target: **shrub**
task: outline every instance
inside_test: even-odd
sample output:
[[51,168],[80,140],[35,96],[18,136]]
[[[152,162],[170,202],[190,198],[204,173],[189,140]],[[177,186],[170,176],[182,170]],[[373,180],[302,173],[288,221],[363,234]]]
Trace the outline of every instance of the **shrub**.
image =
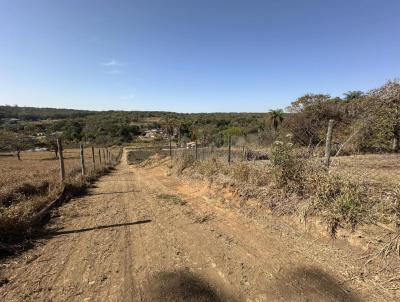
[[176,174],[180,175],[186,169],[194,164],[195,159],[193,155],[191,154],[182,154],[174,159],[174,163],[173,167]]
[[292,191],[303,192],[304,165],[304,161],[293,154],[293,149],[292,144],[283,143],[278,141],[273,146],[270,159],[272,168],[272,174],[276,185],[280,188],[282,188],[288,191]]

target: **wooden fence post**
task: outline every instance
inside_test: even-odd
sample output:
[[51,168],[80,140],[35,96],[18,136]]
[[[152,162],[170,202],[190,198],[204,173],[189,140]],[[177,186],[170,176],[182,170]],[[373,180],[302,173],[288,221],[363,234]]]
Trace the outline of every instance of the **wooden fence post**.
[[92,153],[92,157],[93,167],[93,171],[97,170],[96,169],[95,156],[94,146],[93,148],[93,146],[91,147]]
[[171,134],[169,134],[169,154],[172,160],[172,145],[171,138]]
[[57,142],[59,157],[60,175],[61,182],[63,182],[65,178],[65,169],[64,165],[63,150],[62,143],[61,139],[57,138]]
[[84,149],[82,144],[80,144],[80,156],[81,172],[81,173],[83,177],[86,173],[85,168],[84,153]]
[[205,161],[205,150],[206,142],[205,135],[203,135],[202,144],[201,143],[202,151],[202,160]]
[[102,163],[101,154],[101,150],[99,147],[98,152],[99,158],[99,162],[100,168]]
[[230,166],[231,162],[231,136],[228,136],[228,163]]
[[102,152],[104,165],[106,166],[107,164],[105,157],[105,151],[103,147]]
[[198,158],[198,149],[197,138],[195,141],[195,160],[199,159]]
[[331,145],[333,128],[333,122],[335,122],[331,119],[332,120],[329,120],[327,133],[325,149],[325,158],[324,162],[325,166],[329,168],[330,164],[331,149]]

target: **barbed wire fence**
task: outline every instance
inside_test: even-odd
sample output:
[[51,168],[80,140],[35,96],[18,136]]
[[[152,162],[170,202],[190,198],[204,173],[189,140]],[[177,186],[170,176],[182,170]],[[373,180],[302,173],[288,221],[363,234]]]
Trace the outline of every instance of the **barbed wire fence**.
[[[270,157],[271,151],[273,147],[273,143],[268,146],[261,146],[254,143],[254,139],[250,139],[245,135],[231,135],[224,138],[223,142],[219,147],[215,140],[208,139],[206,143],[203,141],[195,141],[194,144],[188,144],[187,147],[182,147],[174,146],[170,143],[168,147],[162,150],[167,151],[166,155],[170,155],[172,160],[182,157],[192,157],[195,161],[216,160],[224,161],[229,165],[241,162],[245,162],[263,160],[268,160]],[[334,127],[334,121],[330,120],[327,127],[325,139],[320,141],[317,145],[312,147],[308,146],[306,153],[311,157],[320,157],[325,166],[329,168],[333,149],[332,146],[332,135]],[[342,144],[336,148],[339,150],[344,146]],[[322,150],[314,151],[319,148]],[[219,138],[219,143],[221,142]]]

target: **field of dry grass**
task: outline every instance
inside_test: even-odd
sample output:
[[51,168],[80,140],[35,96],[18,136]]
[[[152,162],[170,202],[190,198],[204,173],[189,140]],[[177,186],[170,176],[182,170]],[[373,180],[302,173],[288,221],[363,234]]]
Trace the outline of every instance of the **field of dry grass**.
[[[55,157],[54,153],[43,151],[39,152],[22,152],[20,161],[19,162],[15,156],[8,156],[3,154],[0,158],[0,200],[2,200],[1,196],[4,196],[17,190],[25,184],[31,184],[34,186],[39,186],[47,182],[51,188],[59,184],[59,162]],[[80,172],[79,149],[66,149],[64,152],[66,176]],[[85,156],[86,159],[85,164],[89,172],[93,167],[91,157],[91,150],[85,149]]]
[[400,154],[369,154],[367,155],[363,155],[345,156],[332,159],[332,170],[346,178],[378,184],[386,186],[396,185],[400,185]]
[[[44,151],[40,152],[22,152],[20,161],[12,154],[0,154],[0,241],[6,240],[10,239],[8,234],[18,234],[27,231],[29,227],[29,220],[32,215],[61,193],[62,187],[60,176],[59,161],[55,157],[54,153]],[[64,152],[64,160],[66,176],[65,185],[78,189],[84,187],[87,180],[81,176],[80,160],[79,149],[66,149]],[[97,172],[93,174],[93,166],[91,149],[87,148],[84,153],[85,159],[86,174],[94,177],[100,173],[99,168],[104,168],[106,165],[99,166],[98,149],[95,150],[96,166]],[[116,149],[111,149],[112,154],[116,157],[118,150]]]

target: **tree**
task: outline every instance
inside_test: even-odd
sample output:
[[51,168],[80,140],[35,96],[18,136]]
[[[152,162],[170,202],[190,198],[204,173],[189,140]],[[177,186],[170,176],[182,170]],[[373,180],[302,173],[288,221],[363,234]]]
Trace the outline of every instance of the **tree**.
[[270,114],[269,118],[271,123],[272,129],[276,132],[279,126],[280,126],[284,119],[284,112],[282,109],[279,109],[275,110],[270,110]]
[[17,159],[21,161],[21,157],[20,155],[21,151],[25,150],[34,146],[35,142],[33,138],[29,136],[22,133],[17,133],[9,131],[4,131],[0,132],[0,150],[7,151],[16,152]]
[[82,138],[82,128],[81,124],[77,121],[74,121],[68,124],[66,128],[65,135],[66,138],[72,141],[80,141]]
[[232,127],[228,128],[223,131],[222,132],[223,135],[227,137],[232,136],[241,136],[245,135],[246,132],[244,128],[240,127]]
[[352,101],[360,98],[364,96],[364,93],[361,91],[349,91],[343,94],[345,97],[345,101]]
[[[288,111],[293,113],[288,116],[285,125],[292,134],[293,136],[293,142],[300,145],[312,147],[314,146],[324,139],[328,122],[331,119],[335,120],[340,127],[346,127],[348,122],[344,119],[346,115],[345,104],[340,98],[330,98],[330,96],[326,94],[307,94],[295,100],[288,108]],[[335,134],[341,132],[335,130]]]
[[331,98],[329,94],[313,94],[309,93],[296,99],[296,101],[292,102],[290,106],[286,109],[290,112],[298,113],[313,107],[319,106],[324,103],[328,102]]
[[58,145],[57,140],[58,136],[54,134],[50,133],[46,135],[46,137],[45,144],[49,151],[53,151],[56,159],[58,159]]
[[389,81],[381,87],[373,90],[368,93],[364,102],[364,112],[361,118],[366,121],[368,121],[364,130],[364,144],[367,142],[371,149],[380,150],[391,149],[395,152],[399,152],[400,126],[400,83],[397,79],[393,81]]

